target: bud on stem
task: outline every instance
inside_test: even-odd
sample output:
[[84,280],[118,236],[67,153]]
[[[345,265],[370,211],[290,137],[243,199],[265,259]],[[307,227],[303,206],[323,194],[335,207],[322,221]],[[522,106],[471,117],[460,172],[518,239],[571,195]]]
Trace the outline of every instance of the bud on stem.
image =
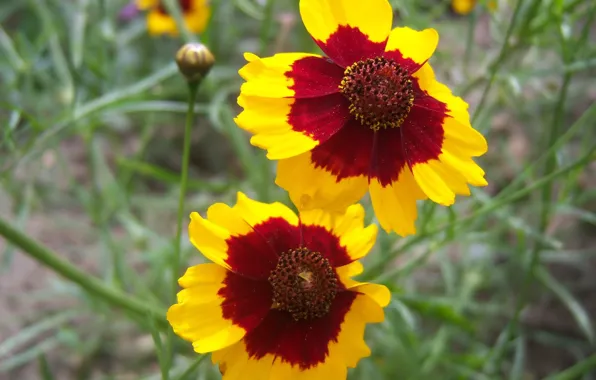
[[200,82],[208,73],[215,62],[215,58],[206,46],[200,43],[187,43],[179,49],[176,55],[176,62],[180,71],[186,78],[190,82]]

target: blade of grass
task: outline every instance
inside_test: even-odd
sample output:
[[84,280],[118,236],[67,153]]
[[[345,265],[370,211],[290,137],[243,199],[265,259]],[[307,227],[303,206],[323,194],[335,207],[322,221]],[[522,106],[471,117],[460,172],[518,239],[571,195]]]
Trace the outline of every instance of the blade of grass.
[[146,315],[154,319],[159,326],[166,326],[165,311],[160,308],[148,303],[133,296],[122,292],[105,284],[100,280],[82,271],[67,261],[61,258],[54,252],[37,242],[33,240],[23,233],[15,229],[4,219],[0,217],[0,235],[4,236],[8,242],[18,247],[25,253],[57,273],[63,276],[91,294],[104,301],[110,304],[121,308],[134,314],[142,315]]
[[544,267],[541,266],[536,268],[535,273],[538,280],[558,297],[561,302],[565,305],[590,343],[595,344],[595,335],[590,316],[589,314],[581,304],[566,287],[553,277]]
[[596,369],[596,354],[594,354],[589,357],[577,363],[571,367],[557,374],[548,376],[543,380],[575,380],[579,378],[584,375],[588,374]]

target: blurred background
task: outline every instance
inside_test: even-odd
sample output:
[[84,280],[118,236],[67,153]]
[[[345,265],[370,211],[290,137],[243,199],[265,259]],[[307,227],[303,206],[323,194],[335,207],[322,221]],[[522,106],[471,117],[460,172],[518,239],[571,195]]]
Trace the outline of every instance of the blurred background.
[[[394,25],[438,29],[441,39],[431,62],[439,79],[469,103],[473,124],[489,140],[489,153],[479,160],[490,183],[448,209],[428,202],[419,204],[418,234],[407,238],[381,233],[361,278],[386,284],[394,292],[384,323],[367,327],[367,340],[373,354],[350,372],[350,379],[596,379],[596,350],[594,328],[596,313],[596,39],[596,3],[591,0],[499,0],[483,1],[394,0]],[[175,53],[190,35],[149,33],[146,16],[152,13],[124,0],[2,0],[0,8],[0,219],[72,264],[89,278],[97,278],[102,286],[163,312],[171,304],[169,263],[175,236],[187,87],[174,62]],[[0,237],[0,379],[160,379],[165,371],[174,379],[220,379],[219,370],[192,352],[191,344],[175,339],[173,361],[163,364],[166,324],[114,305],[64,277]],[[184,214],[203,212],[214,202],[233,203],[238,189],[262,201],[289,201],[285,193],[273,184],[275,164],[265,160],[264,152],[250,146],[247,134],[235,126],[233,118],[239,111],[236,100],[242,80],[237,73],[246,50],[264,56],[279,52],[318,51],[299,18],[297,0],[211,0],[207,28],[193,35],[212,50],[217,62],[200,88],[192,134],[190,177]],[[204,260],[183,235],[183,260],[190,265]],[[164,1],[161,15],[184,13],[189,1]],[[375,222],[368,198],[363,200],[370,222]]]

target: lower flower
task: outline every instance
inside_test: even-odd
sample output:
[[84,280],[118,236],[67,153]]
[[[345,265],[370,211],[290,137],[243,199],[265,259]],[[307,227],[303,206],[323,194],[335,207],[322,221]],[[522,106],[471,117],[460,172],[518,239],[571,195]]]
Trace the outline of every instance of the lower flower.
[[169,309],[167,317],[176,334],[193,343],[194,350],[199,353],[212,352],[212,362],[218,363],[225,380],[249,379],[336,379],[347,378],[347,367],[355,367],[360,359],[371,353],[363,338],[366,323],[380,323],[384,318],[383,308],[389,303],[390,293],[385,286],[354,281],[352,277],[362,272],[363,268],[358,259],[365,256],[374,244],[377,232],[375,224],[364,228],[364,209],[359,205],[352,205],[341,215],[315,210],[302,212],[299,217],[281,203],[266,204],[254,201],[239,192],[236,206],[232,207],[219,203],[209,207],[206,219],[195,213],[191,214],[189,230],[190,241],[213,263],[191,266],[178,283],[184,288],[178,295],[178,302]]

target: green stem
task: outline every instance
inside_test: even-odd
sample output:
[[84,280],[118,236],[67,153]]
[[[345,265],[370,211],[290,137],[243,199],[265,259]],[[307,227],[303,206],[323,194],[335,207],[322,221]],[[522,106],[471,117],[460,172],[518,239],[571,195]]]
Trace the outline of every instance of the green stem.
[[481,98],[472,117],[472,126],[474,124],[480,114],[492,86],[496,78],[496,75],[502,63],[505,61],[510,45],[509,41],[515,26],[516,22],[521,10],[523,1],[522,0],[518,0],[505,36],[504,41],[497,58],[491,67],[488,81],[482,92]]
[[67,279],[75,283],[91,294],[102,299],[106,302],[140,316],[148,316],[161,326],[165,326],[167,322],[165,318],[165,311],[160,308],[155,307],[144,301],[127,294],[107,285],[100,280],[80,270],[76,267],[58,256],[55,252],[33,240],[21,232],[15,229],[5,220],[0,217],[0,234],[10,243],[20,248],[23,252]]
[[185,126],[183,148],[182,167],[180,185],[180,190],[177,215],[177,220],[176,239],[172,264],[172,297],[175,301],[178,290],[178,281],[180,266],[182,228],[184,216],[184,208],[186,192],[188,185],[189,157],[190,157],[191,134],[194,116],[194,104],[196,100],[197,92],[199,87],[197,82],[189,83],[189,95],[188,108]]
[[181,374],[177,380],[187,380],[191,379],[193,374],[195,374],[196,371],[198,367],[207,356],[208,355],[203,355],[198,358]]
[[[172,262],[172,282],[171,286],[172,302],[175,303],[178,290],[178,280],[180,269],[180,265],[182,229],[184,214],[184,207],[186,192],[188,185],[188,176],[191,138],[191,134],[194,117],[194,107],[200,82],[189,82],[189,94],[188,107],[186,119],[183,146],[182,168],[180,184],[180,191],[177,216],[177,225],[175,243]],[[167,368],[171,368],[174,352],[174,333],[170,328],[167,338],[167,357],[166,355]]]

